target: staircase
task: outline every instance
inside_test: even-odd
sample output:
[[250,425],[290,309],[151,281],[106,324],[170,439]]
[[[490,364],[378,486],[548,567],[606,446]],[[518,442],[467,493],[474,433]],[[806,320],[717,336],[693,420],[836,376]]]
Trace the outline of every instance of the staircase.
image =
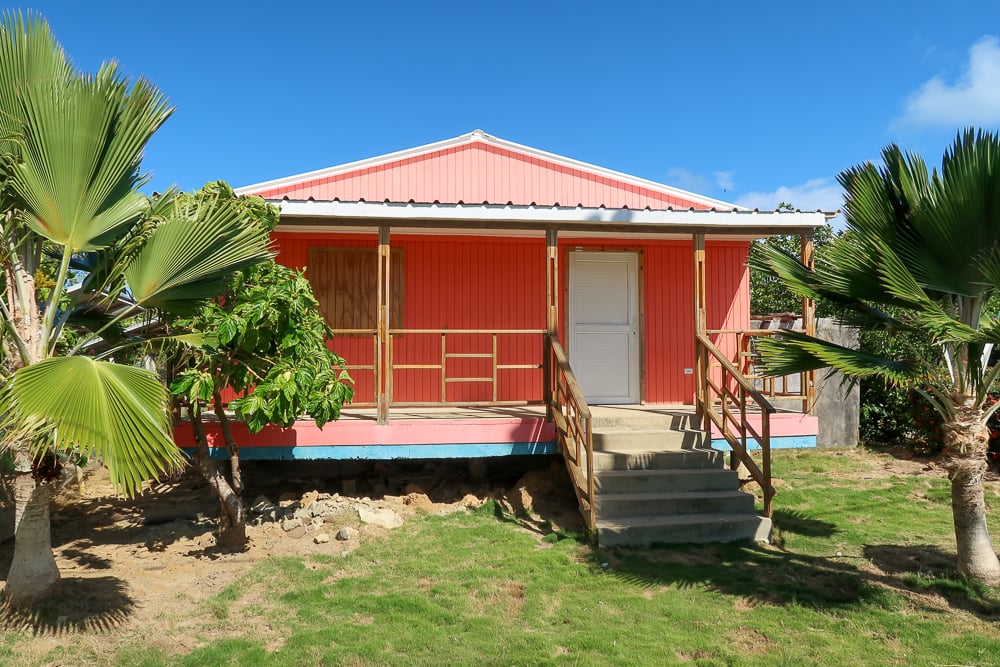
[[708,435],[697,427],[692,412],[670,411],[600,414],[596,410],[593,421],[594,475],[594,505],[599,543],[604,546],[667,543],[696,543],[768,540],[772,521],[755,513],[753,496],[740,492],[737,473],[725,467],[725,453],[711,448]]

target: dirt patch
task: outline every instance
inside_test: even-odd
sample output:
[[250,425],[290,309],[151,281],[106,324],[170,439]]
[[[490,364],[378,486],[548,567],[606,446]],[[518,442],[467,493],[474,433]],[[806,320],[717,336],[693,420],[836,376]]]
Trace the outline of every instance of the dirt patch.
[[741,626],[735,632],[736,644],[739,645],[742,651],[755,655],[764,655],[770,652],[776,645],[774,641],[770,639],[762,632],[749,628]]
[[[73,648],[74,653],[96,655],[109,661],[122,640],[138,646],[158,647],[169,653],[187,652],[212,639],[212,598],[260,562],[276,556],[337,556],[357,548],[364,541],[383,538],[418,513],[443,514],[468,511],[496,497],[501,504],[526,503],[521,519],[534,525],[550,526],[555,522],[538,511],[552,512],[559,525],[582,525],[571,489],[560,488],[568,479],[544,480],[553,473],[543,458],[539,470],[505,470],[489,484],[471,485],[456,464],[438,464],[421,474],[398,472],[385,465],[359,480],[288,480],[249,488],[245,496],[251,520],[248,524],[249,548],[240,554],[218,551],[214,534],[219,503],[196,473],[152,487],[136,500],[116,498],[105,470],[90,468],[79,485],[74,481],[60,490],[52,506],[53,547],[62,578],[55,595],[29,613],[7,611],[0,618],[1,624],[33,638],[18,642],[18,652],[33,663],[60,646]],[[514,582],[498,582],[484,597],[504,609],[519,609],[525,592]],[[13,551],[11,507],[0,507],[0,574],[8,572]],[[272,647],[281,646],[280,633],[265,624],[246,629]],[[356,484],[357,493],[343,493],[344,487]],[[360,616],[355,621],[363,626],[372,620]]]

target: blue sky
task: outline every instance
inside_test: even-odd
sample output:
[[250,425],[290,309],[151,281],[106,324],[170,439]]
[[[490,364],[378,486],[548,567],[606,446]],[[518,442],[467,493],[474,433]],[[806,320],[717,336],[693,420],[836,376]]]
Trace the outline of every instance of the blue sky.
[[165,92],[178,110],[148,146],[144,168],[153,174],[150,190],[176,184],[190,190],[209,180],[224,179],[236,187],[447,139],[478,128],[505,139],[740,204],[770,208],[785,200],[801,208],[837,208],[841,202],[835,174],[857,162],[878,158],[881,147],[893,141],[936,164],[959,128],[970,124],[996,130],[1000,122],[1000,3],[993,0],[827,2],[720,0],[711,3],[550,1],[460,2],[366,0],[362,2],[50,2],[35,0],[20,7],[40,11],[78,67],[93,72],[103,60],[116,59],[130,76],[146,76]]

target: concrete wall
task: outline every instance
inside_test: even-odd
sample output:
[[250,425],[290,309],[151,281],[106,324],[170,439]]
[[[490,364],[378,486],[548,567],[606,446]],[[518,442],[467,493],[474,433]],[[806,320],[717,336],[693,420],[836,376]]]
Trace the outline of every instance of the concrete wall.
[[[859,388],[856,384],[852,386],[844,383],[844,377],[841,373],[824,369],[816,372],[816,399],[814,412],[818,419],[817,447],[844,448],[857,446],[859,439],[860,397]],[[817,321],[817,337],[845,347],[858,348],[858,333],[856,329],[842,326],[829,318],[822,318]]]

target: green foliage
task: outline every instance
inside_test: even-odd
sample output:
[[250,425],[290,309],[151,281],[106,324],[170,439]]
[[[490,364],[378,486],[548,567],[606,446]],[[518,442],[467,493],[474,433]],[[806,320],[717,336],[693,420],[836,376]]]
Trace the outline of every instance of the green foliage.
[[227,388],[244,395],[230,402],[230,407],[253,433],[270,423],[289,427],[298,416],[307,414],[320,426],[339,417],[342,405],[354,397],[347,371],[336,369],[345,362],[328,348],[333,334],[324,321],[308,281],[303,274],[270,261],[240,273],[231,283],[221,299],[209,303],[193,316],[176,322],[183,329],[213,333],[203,347],[186,351],[179,363],[181,371],[171,386],[171,392],[194,405],[207,402]]
[[[783,235],[752,241],[750,251],[750,286],[751,292],[750,303],[752,315],[767,315],[777,313],[801,313],[801,297],[793,292],[766,263],[762,262],[766,249],[778,250],[794,258],[801,258],[801,240],[799,236]],[[843,232],[836,232],[828,224],[816,229],[814,236],[814,253],[817,258],[822,256],[831,242],[843,235]],[[816,302],[816,312],[818,317],[828,317],[834,314],[832,304],[821,299]]]
[[[1000,342],[1000,319],[983,309],[1000,285],[1000,212],[994,203],[1000,186],[1000,136],[970,130],[960,134],[943,158],[941,170],[929,173],[922,159],[890,145],[883,152],[883,167],[866,163],[845,171],[839,178],[846,190],[845,213],[849,232],[833,241],[816,262],[815,271],[808,271],[776,248],[763,248],[755,262],[776,272],[792,291],[830,301],[844,322],[886,337],[886,345],[851,353],[823,341],[794,337],[760,341],[763,366],[770,372],[781,373],[832,366],[853,378],[877,377],[903,388],[923,391],[931,406],[945,419],[953,418],[958,407],[975,409],[984,423],[988,415],[982,407],[996,375],[978,362],[985,343]],[[952,373],[940,363],[945,357],[952,360]]]

